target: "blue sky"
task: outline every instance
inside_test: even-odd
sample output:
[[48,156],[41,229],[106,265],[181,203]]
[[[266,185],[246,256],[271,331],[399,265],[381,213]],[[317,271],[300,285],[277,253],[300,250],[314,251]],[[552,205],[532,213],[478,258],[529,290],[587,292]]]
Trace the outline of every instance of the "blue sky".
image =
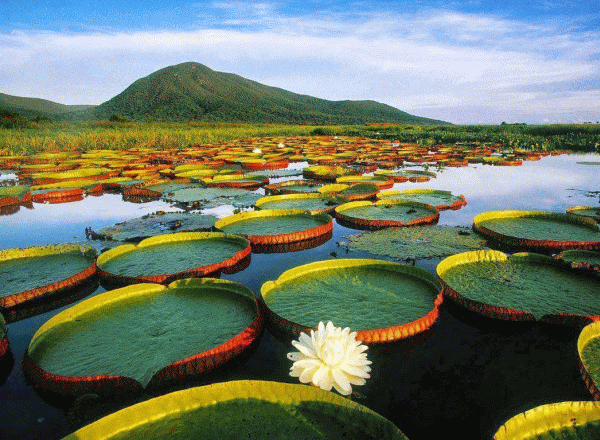
[[262,83],[329,100],[372,99],[414,114],[461,124],[513,122],[542,123],[600,121],[600,7],[597,0],[527,1],[484,2],[480,1],[288,1],[160,1],[0,0],[0,92],[12,95],[37,97],[67,104],[99,104],[117,95],[135,80],[166,66],[189,61],[199,62],[216,71],[231,72]]

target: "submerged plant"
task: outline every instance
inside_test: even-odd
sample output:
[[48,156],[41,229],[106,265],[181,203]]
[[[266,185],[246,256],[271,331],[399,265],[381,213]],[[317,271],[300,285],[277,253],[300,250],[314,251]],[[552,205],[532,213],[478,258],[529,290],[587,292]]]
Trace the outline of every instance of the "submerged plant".
[[330,320],[326,325],[319,321],[317,331],[311,330],[310,338],[304,331],[300,335],[298,341],[292,341],[292,345],[299,351],[288,353],[287,357],[294,362],[290,370],[290,376],[299,378],[301,383],[311,383],[329,392],[332,387],[342,395],[349,395],[352,391],[352,385],[364,385],[367,378],[370,378],[371,364],[366,355],[367,346],[356,340],[357,332],[350,332],[349,328],[335,327]]

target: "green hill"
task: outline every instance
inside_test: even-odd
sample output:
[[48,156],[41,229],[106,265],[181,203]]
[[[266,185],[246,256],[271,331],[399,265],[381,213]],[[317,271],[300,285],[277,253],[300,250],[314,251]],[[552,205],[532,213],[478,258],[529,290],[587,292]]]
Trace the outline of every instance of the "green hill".
[[190,120],[234,122],[252,122],[310,124],[363,124],[368,122],[426,124],[448,124],[444,122],[415,116],[390,106],[372,101],[331,101],[294,93],[278,88],[267,86],[244,78],[238,75],[214,71],[199,63],[188,62],[182,64],[166,67],[134,82],[120,94],[95,108],[86,111],[98,118],[107,118],[115,114],[133,120],[185,121]]
[[37,98],[22,97],[9,95],[0,93],[0,109],[18,113],[22,116],[27,117],[45,116],[50,117],[68,114],[66,113],[76,112],[94,107],[87,105],[66,105],[43,99]]

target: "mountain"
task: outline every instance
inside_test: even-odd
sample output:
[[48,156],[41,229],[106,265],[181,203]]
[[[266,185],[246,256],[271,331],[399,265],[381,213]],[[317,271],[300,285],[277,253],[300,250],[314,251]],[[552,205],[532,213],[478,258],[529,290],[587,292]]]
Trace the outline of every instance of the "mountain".
[[51,101],[38,98],[20,97],[0,93],[0,109],[18,113],[23,116],[28,117],[44,116],[49,117],[56,116],[88,109],[94,107],[90,105],[67,105],[58,103]]
[[236,122],[254,122],[308,124],[363,124],[368,122],[426,124],[448,124],[442,121],[414,116],[390,106],[373,101],[331,101],[293,93],[282,89],[261,84],[234,74],[214,71],[200,63],[188,62],[161,69],[134,82],[121,93],[108,101],[86,112],[98,118],[106,118],[116,115],[133,120],[159,120],[186,121],[190,120]]

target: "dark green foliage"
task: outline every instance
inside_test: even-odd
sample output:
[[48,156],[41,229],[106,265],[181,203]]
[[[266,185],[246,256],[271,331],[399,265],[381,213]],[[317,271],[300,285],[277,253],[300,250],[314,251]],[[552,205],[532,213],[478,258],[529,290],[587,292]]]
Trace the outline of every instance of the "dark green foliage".
[[150,119],[158,121],[183,121],[187,120],[305,124],[364,124],[368,122],[432,124],[444,122],[414,116],[387,105],[371,101],[331,101],[293,93],[282,89],[264,85],[233,74],[214,71],[199,63],[189,62],[162,69],[136,81],[121,93],[93,110],[94,117],[106,118],[115,113],[136,121]]
[[17,128],[27,126],[27,121],[18,113],[3,109],[0,109],[0,128]]
[[63,117],[72,112],[76,112],[94,107],[89,105],[66,105],[43,99],[36,98],[22,97],[14,96],[0,93],[0,108],[12,111],[18,113],[23,117],[30,118],[44,117],[48,118],[52,116],[56,117],[58,116]]

